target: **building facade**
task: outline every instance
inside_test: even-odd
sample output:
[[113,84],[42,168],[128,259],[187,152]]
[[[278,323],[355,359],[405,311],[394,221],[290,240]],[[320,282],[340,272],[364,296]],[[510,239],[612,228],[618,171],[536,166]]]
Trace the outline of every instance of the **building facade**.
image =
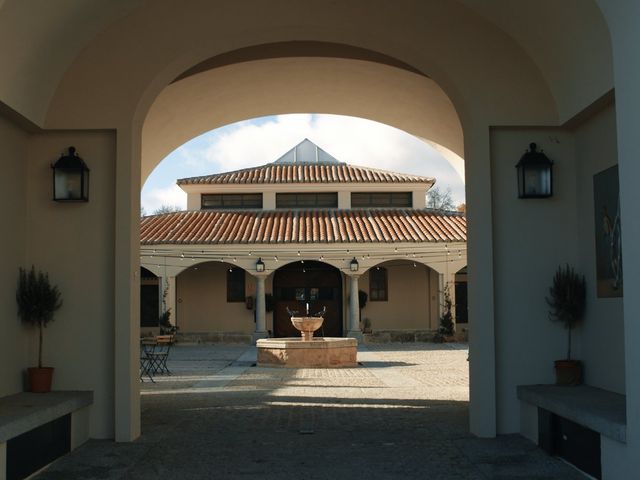
[[[142,290],[152,294],[141,302],[143,310],[155,301],[162,313],[168,310],[183,340],[243,340],[268,336],[284,337],[298,334],[289,322],[288,310],[317,312],[326,309],[325,321],[319,335],[362,337],[362,327],[393,338],[428,338],[437,330],[446,292],[455,297],[455,273],[466,265],[466,219],[458,213],[439,213],[425,208],[425,198],[436,179],[350,165],[340,162],[306,138],[273,163],[238,171],[178,180],[178,184],[187,194],[188,211],[144,217],[141,223],[141,266],[159,278],[155,293],[144,285]],[[150,314],[150,321],[143,318],[142,328],[157,321],[158,315]]]

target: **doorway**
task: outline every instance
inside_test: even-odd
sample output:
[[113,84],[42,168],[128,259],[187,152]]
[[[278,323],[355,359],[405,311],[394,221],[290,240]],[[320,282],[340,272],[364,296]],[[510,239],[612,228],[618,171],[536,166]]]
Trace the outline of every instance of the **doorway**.
[[273,289],[275,305],[273,324],[273,333],[275,337],[297,337],[301,334],[292,325],[287,310],[296,311],[300,315],[305,315],[307,303],[311,315],[326,309],[323,325],[314,336],[343,337],[342,312],[342,278],[339,270],[327,264],[316,261],[306,261],[302,260],[282,267],[274,273],[273,284]]

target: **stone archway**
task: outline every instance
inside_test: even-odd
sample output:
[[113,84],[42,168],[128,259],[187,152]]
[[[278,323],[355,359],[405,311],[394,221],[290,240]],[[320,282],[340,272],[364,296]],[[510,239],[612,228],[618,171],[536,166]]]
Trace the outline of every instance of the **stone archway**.
[[[598,85],[584,69],[535,64],[535,59],[585,59],[585,63],[603,72],[602,62],[595,61],[593,48],[581,58],[571,47],[550,58],[544,43],[538,46],[537,23],[535,35],[512,19],[514,12],[527,20],[533,17],[520,7],[503,11],[504,2],[486,2],[501,15],[480,9],[475,2],[457,2],[413,4],[411,10],[394,5],[369,11],[368,21],[359,27],[357,21],[343,21],[356,11],[345,5],[326,12],[305,8],[303,12],[286,4],[275,16],[272,6],[257,5],[256,15],[246,16],[247,7],[215,5],[225,15],[208,15],[194,7],[176,15],[166,2],[153,2],[138,9],[100,35],[76,57],[70,53],[67,63],[76,58],[73,66],[52,76],[46,61],[42,70],[23,69],[29,79],[47,81],[52,92],[57,84],[56,96],[44,96],[41,107],[22,110],[49,128],[117,128],[117,148],[114,155],[104,147],[95,147],[98,152],[105,151],[105,164],[116,164],[115,177],[103,175],[109,202],[114,203],[116,223],[109,241],[116,261],[110,261],[114,288],[103,287],[97,297],[115,322],[115,384],[116,438],[124,439],[136,437],[135,377],[132,372],[137,362],[135,344],[137,329],[130,327],[138,309],[132,294],[136,286],[137,189],[139,185],[140,131],[144,113],[154,95],[180,72],[207,57],[201,51],[227,51],[235,47],[301,38],[338,41],[382,51],[430,74],[456,101],[461,117],[465,117],[465,158],[469,159],[468,177],[473,179],[468,191],[470,229],[474,231],[470,254],[471,274],[478,280],[470,301],[483,326],[473,340],[475,389],[471,407],[472,430],[482,435],[495,435],[497,422],[495,412],[505,412],[504,405],[515,406],[514,396],[504,393],[496,403],[496,391],[505,392],[513,376],[495,368],[495,355],[503,355],[495,343],[508,334],[496,336],[493,325],[509,324],[503,308],[513,303],[508,296],[494,295],[494,266],[508,263],[493,260],[494,234],[498,244],[516,245],[511,237],[495,229],[494,225],[509,224],[501,208],[510,208],[508,201],[491,201],[492,185],[501,166],[490,153],[492,145],[487,133],[492,125],[556,125],[556,109],[547,89],[539,90],[545,73],[563,72],[562,79],[549,78],[548,83],[566,86],[555,95],[558,100],[571,100],[577,86]],[[551,19],[561,35],[545,35],[555,47],[583,43],[562,41],[562,37],[583,38],[567,34],[567,19],[573,19],[592,36],[594,29],[570,6],[541,6],[531,4],[536,14],[547,12],[544,24],[547,32]],[[510,29],[533,41],[520,44],[494,26],[501,17]],[[29,214],[37,223],[41,217],[54,218],[49,211],[36,211]],[[583,102],[572,103],[559,118],[576,113]],[[107,404],[99,420],[107,426],[112,409]],[[21,90],[30,84],[16,75],[14,82]],[[130,49],[134,33],[142,40],[135,49]],[[514,428],[514,414],[505,423],[507,432]],[[456,32],[447,29],[451,18],[456,18]],[[112,219],[112,209],[94,218]],[[167,24],[176,28],[175,35],[166,36]],[[498,272],[510,281],[514,271]],[[384,34],[372,36],[366,29],[376,29]],[[26,99],[40,98],[34,88]],[[180,30],[175,18],[183,18],[184,30]],[[304,35],[297,16],[304,16]],[[30,36],[34,30],[21,28]],[[110,361],[106,354],[100,365]],[[67,230],[75,233],[73,222]],[[507,152],[499,158],[511,159]],[[23,102],[11,102],[21,108]],[[73,132],[74,140],[82,134]]]

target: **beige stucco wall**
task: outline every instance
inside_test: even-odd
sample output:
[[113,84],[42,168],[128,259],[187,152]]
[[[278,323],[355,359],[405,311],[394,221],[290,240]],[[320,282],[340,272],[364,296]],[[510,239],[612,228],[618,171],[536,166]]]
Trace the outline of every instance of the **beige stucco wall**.
[[18,321],[15,296],[19,266],[25,266],[26,248],[26,204],[27,134],[0,116],[0,164],[3,168],[3,173],[0,177],[0,199],[3,207],[4,228],[11,230],[11,234],[3,233],[0,238],[3,254],[3,265],[0,271],[0,323],[2,330],[0,337],[0,397],[23,390],[22,372],[31,363],[27,357],[27,341],[30,332]]
[[[436,272],[420,264],[413,268],[413,263],[403,262],[385,262],[379,266],[387,268],[388,292],[388,301],[371,301],[370,296],[365,307],[362,311],[362,318],[370,318],[373,330],[427,330],[437,328],[437,288],[438,282]],[[368,271],[359,278],[359,289],[369,294],[369,273]]]
[[[498,431],[502,433],[515,432],[519,427],[519,403],[516,396],[516,386],[522,384],[554,383],[553,360],[566,357],[566,333],[562,327],[549,321],[545,299],[557,266],[568,262],[575,265],[577,258],[576,186],[573,135],[556,129],[521,129],[493,129],[491,133],[491,152],[494,252],[499,252],[494,258],[494,290],[502,293],[495,296],[497,405]],[[548,199],[518,199],[515,166],[530,142],[536,142],[554,162],[554,195]],[[473,305],[470,305],[471,323],[475,326]],[[580,346],[576,344],[575,355],[580,356]],[[469,290],[474,287],[474,280],[470,277]],[[478,333],[474,328],[470,341]],[[474,273],[470,266],[470,276]]]
[[[229,332],[251,334],[255,331],[254,311],[247,309],[244,302],[227,302],[226,274],[230,265],[224,263],[208,262],[189,269],[177,276],[177,323],[182,333]],[[254,277],[245,272],[245,295],[255,297],[255,284]],[[266,286],[267,293],[271,292],[269,281]],[[267,328],[271,328],[269,318]]]
[[[491,133],[493,198],[495,226],[494,249],[501,253],[495,260],[496,291],[509,291],[508,295],[496,296],[496,370],[499,381],[498,398],[498,430],[505,433],[517,429],[518,405],[514,401],[516,384],[554,383],[553,360],[566,357],[567,332],[561,326],[548,320],[548,309],[545,300],[555,270],[559,264],[569,263],[586,276],[588,294],[586,318],[583,325],[574,330],[572,356],[585,362],[585,381],[592,386],[625,393],[625,359],[622,299],[597,299],[596,292],[593,193],[593,175],[617,163],[615,117],[615,107],[611,105],[587,120],[573,132],[559,129],[494,129]],[[544,200],[518,200],[513,167],[530,141],[536,141],[554,162],[554,196]],[[535,243],[527,242],[532,237],[538,238]]]
[[[578,236],[579,269],[587,276],[588,300],[585,320],[580,329],[582,359],[585,363],[585,381],[589,384],[621,393],[625,393],[625,360],[623,302],[622,298],[598,298],[596,292],[595,236],[593,193],[593,175],[605,169],[617,164],[617,158],[615,107],[611,105],[579,127],[575,133],[575,142],[577,174]],[[625,295],[634,295],[633,291],[626,290]],[[630,264],[625,262],[625,267],[630,268]],[[623,246],[623,261],[625,251]]]
[[[50,278],[60,289],[64,304],[56,315],[56,321],[48,326],[45,332],[43,362],[56,368],[53,383],[53,389],[94,391],[94,404],[91,409],[91,438],[112,438],[114,434],[114,280],[114,220],[115,134],[111,132],[70,132],[60,133],[36,134],[31,136],[28,149],[27,262],[49,272]],[[70,145],[74,145],[91,170],[89,203],[71,204],[52,202],[50,164],[58,159],[61,152]],[[32,342],[31,361],[36,358],[36,343]]]
[[[249,334],[254,332],[253,310],[247,310],[244,303],[226,302],[226,272],[230,265],[224,263],[210,262],[198,265],[198,269],[190,268],[177,276],[177,313],[178,325],[182,333],[232,332]],[[371,318],[373,330],[426,330],[438,328],[438,273],[419,263],[415,268],[411,263],[400,261],[381,264],[388,268],[389,300],[385,302],[368,302],[362,313],[362,318]],[[345,330],[348,314],[349,278],[343,278],[344,296],[343,314]],[[246,278],[246,295],[255,296],[255,287],[254,278],[247,273]],[[369,275],[365,272],[359,279],[359,289],[369,293]],[[267,293],[271,293],[273,274],[267,278],[265,288]],[[267,329],[272,330],[273,318],[272,313],[267,313]]]

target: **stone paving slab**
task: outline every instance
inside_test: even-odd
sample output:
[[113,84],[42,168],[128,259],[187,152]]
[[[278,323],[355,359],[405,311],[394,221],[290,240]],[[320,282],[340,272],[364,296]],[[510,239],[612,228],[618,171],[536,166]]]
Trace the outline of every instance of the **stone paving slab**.
[[252,366],[255,353],[246,347],[217,345],[209,347],[178,347],[172,351],[169,366],[175,375],[142,384],[143,436],[131,444],[116,444],[105,441],[92,441],[53,464],[35,478],[42,479],[244,479],[251,478],[271,480],[287,478],[322,479],[555,479],[569,480],[586,478],[563,463],[547,455],[530,442],[516,435],[489,440],[475,438],[468,433],[468,374],[466,346],[421,344],[367,346],[358,354],[362,367],[342,369],[304,369],[260,368]]

